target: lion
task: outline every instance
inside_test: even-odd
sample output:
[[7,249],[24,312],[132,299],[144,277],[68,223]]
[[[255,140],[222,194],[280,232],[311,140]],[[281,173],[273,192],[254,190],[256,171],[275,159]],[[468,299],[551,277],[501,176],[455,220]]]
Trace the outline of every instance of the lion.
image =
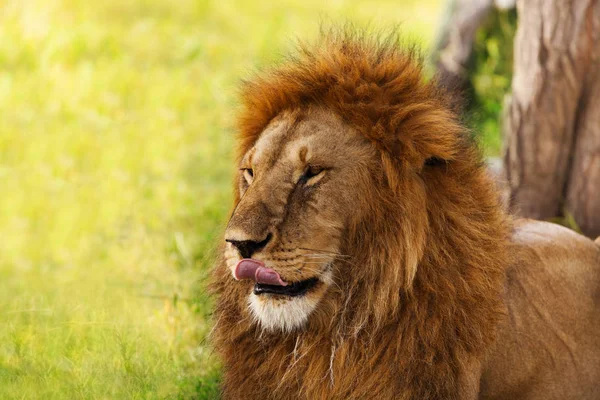
[[570,230],[550,223],[515,219],[504,210],[481,153],[462,122],[451,97],[433,80],[425,81],[421,57],[413,48],[398,45],[398,37],[379,38],[356,32],[327,33],[313,45],[304,45],[284,62],[243,83],[239,128],[240,136],[233,212],[226,228],[222,255],[214,271],[212,287],[217,296],[212,342],[223,363],[222,397],[228,399],[600,399],[600,245]]

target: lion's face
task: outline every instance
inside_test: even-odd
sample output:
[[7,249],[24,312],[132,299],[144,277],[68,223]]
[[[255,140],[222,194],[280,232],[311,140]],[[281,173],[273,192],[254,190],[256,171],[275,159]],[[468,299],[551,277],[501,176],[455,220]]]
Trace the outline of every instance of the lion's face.
[[[233,276],[247,279],[237,283],[248,287],[248,303],[251,312],[263,328],[270,330],[292,330],[305,324],[311,314],[336,280],[332,266],[333,261],[345,256],[341,253],[345,231],[350,223],[360,218],[359,196],[362,187],[370,184],[369,164],[375,157],[376,152],[372,144],[328,111],[312,110],[301,114],[287,113],[276,118],[263,132],[253,147],[245,153],[239,166],[239,201],[227,227],[225,257]],[[244,271],[240,272],[241,259],[250,259],[243,262]],[[262,271],[255,275],[258,267]]]

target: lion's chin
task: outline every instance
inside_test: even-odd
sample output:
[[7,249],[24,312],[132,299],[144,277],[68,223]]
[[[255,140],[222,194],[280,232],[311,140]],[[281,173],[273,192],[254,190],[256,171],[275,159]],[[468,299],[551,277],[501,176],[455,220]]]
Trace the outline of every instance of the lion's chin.
[[280,331],[285,332],[289,332],[303,327],[306,323],[310,315],[319,303],[319,298],[316,296],[304,296],[284,298],[270,296],[258,295],[253,293],[249,295],[249,308],[254,318],[264,330],[272,332]]
[[331,265],[327,264],[318,278],[314,277],[283,287],[260,287],[255,286],[253,292],[249,294],[248,301],[250,313],[263,330],[271,332],[290,332],[302,328],[306,323],[329,288],[333,283],[333,275]]

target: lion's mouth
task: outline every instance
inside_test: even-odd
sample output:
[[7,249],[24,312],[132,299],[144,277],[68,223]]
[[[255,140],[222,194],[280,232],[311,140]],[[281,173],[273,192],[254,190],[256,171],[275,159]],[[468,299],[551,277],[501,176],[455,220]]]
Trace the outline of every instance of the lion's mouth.
[[306,280],[290,283],[285,286],[264,284],[265,283],[256,283],[254,287],[253,293],[256,295],[268,294],[272,294],[288,296],[293,297],[305,295],[308,291],[315,287],[319,283],[319,279],[315,277]]

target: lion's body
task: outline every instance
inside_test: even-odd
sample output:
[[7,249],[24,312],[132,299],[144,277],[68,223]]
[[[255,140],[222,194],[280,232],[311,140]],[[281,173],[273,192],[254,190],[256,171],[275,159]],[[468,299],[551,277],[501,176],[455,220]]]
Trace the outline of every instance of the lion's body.
[[481,399],[600,399],[600,247],[590,240],[567,229],[553,224],[522,219],[518,224],[513,235],[514,263],[507,272],[505,301],[508,309],[508,317],[501,323],[497,341],[489,351],[483,366],[481,385]]
[[[234,211],[226,233],[228,243],[215,273],[213,287],[218,296],[213,341],[224,362],[223,395],[226,399],[354,399],[597,398],[598,348],[600,249],[593,242],[547,224],[514,225],[499,203],[499,197],[478,152],[435,82],[424,83],[419,61],[390,42],[381,43],[344,34],[302,51],[298,59],[248,84],[244,93],[245,107],[240,120],[241,133],[239,167],[244,171],[238,180]],[[317,281],[317,286],[298,297],[253,292],[253,282],[234,280],[240,259],[254,257],[285,282]],[[254,243],[255,253],[243,252],[231,243]],[[535,230],[550,230],[545,238]]]

